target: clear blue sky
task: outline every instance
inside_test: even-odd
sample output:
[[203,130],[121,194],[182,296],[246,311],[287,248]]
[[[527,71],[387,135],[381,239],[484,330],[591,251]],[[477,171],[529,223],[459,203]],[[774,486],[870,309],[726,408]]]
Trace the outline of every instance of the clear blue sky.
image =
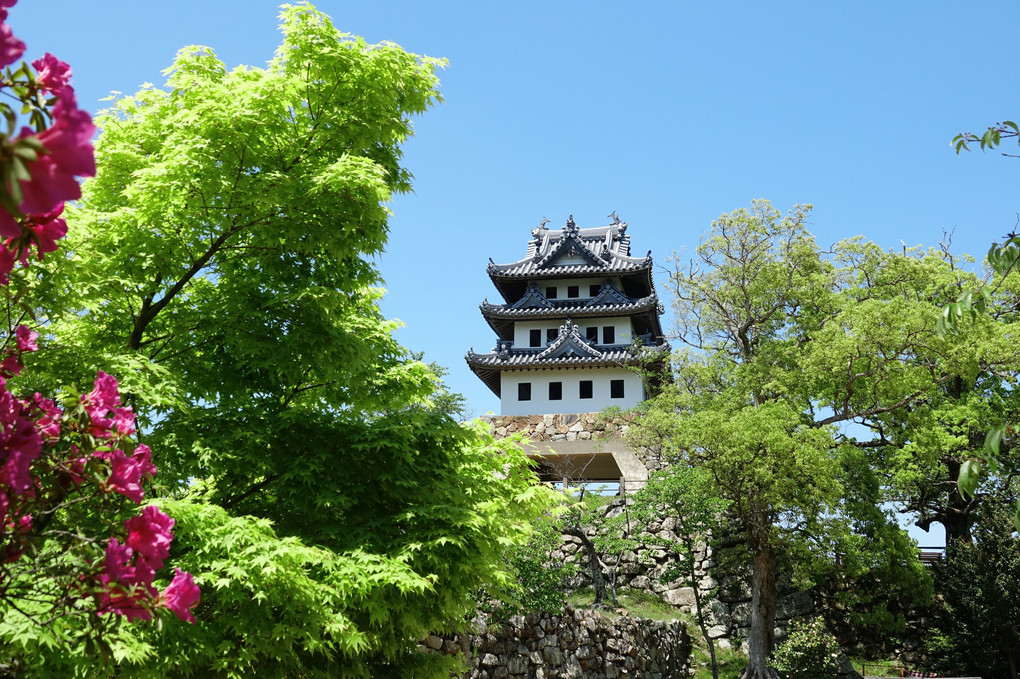
[[[1020,162],[991,153],[955,156],[949,144],[954,134],[1020,115],[1020,93],[1009,77],[1016,59],[1020,4],[1013,2],[681,2],[521,1],[510,3],[359,0],[324,0],[318,4],[342,30],[451,61],[441,78],[445,102],[416,121],[417,136],[406,146],[406,164],[416,177],[414,194],[394,200],[389,248],[379,261],[389,289],[383,311],[407,323],[399,336],[405,345],[450,368],[449,386],[466,396],[473,415],[498,409],[498,401],[468,370],[462,358],[468,347],[488,351],[495,338],[476,308],[484,297],[498,298],[484,271],[489,257],[504,263],[522,258],[530,229],[546,216],[558,228],[571,213],[581,227],[601,225],[614,209],[630,225],[633,247],[663,259],[674,250],[693,249],[712,219],[762,196],[784,210],[797,202],[815,204],[812,228],[822,246],[859,233],[887,248],[937,244],[946,228],[960,251],[983,254],[991,240],[1014,228],[1020,203],[1015,191]],[[228,65],[266,63],[279,41],[276,3],[262,0],[143,2],[124,0],[21,0],[8,19],[33,58],[48,50],[72,64],[81,105],[94,109],[111,89],[131,94],[145,81],[162,84],[160,73],[186,43],[210,45]]]

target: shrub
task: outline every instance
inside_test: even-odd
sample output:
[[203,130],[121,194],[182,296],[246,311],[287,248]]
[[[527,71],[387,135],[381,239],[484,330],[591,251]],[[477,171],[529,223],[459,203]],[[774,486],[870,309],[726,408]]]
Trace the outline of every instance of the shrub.
[[777,647],[772,656],[773,667],[785,678],[794,679],[836,679],[838,671],[838,657],[841,651],[837,641],[821,620],[813,619],[808,621],[797,621],[791,624],[787,638]]

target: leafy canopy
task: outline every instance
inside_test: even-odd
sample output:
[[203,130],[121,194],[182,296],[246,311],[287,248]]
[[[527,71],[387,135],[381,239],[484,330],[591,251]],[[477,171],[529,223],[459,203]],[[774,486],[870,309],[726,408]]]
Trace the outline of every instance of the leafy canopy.
[[[118,676],[446,676],[456,659],[418,653],[415,642],[429,633],[462,627],[480,586],[505,587],[512,581],[501,554],[527,539],[530,521],[545,505],[545,497],[520,449],[496,443],[484,430],[458,424],[436,372],[399,346],[378,306],[380,278],[370,259],[386,245],[389,197],[410,190],[411,175],[401,164],[401,143],[412,133],[411,118],[440,100],[436,70],[443,62],[339,33],[327,17],[304,3],[281,10],[283,43],[266,67],[227,69],[207,47],[181,49],[163,88],[147,85],[100,115],[96,178],[84,186],[63,257],[37,285],[37,318],[57,341],[36,368],[39,385],[75,382],[99,365],[122,376],[160,468],[160,484],[179,522],[172,558],[186,564],[205,591],[193,636],[123,630],[107,639]],[[38,657],[37,674],[66,675],[82,653],[55,647]]]

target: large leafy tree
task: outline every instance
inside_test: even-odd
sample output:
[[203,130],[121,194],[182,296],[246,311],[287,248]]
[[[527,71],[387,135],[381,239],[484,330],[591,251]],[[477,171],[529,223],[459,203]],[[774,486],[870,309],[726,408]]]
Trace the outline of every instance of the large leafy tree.
[[[1018,307],[1015,272],[1020,266],[1020,236],[1015,225],[1001,242],[993,242],[985,259],[989,275],[984,285],[963,290],[954,302],[944,307],[938,328],[940,335],[960,333],[959,326],[964,319],[974,319],[989,310],[999,317],[1013,318]],[[988,429],[983,447],[963,462],[959,479],[960,492],[967,498],[974,495],[984,473],[993,476],[1000,475],[1000,449],[1004,443],[1010,448],[1015,447],[1016,424],[1012,412]],[[1007,120],[989,127],[980,137],[970,132],[959,133],[952,142],[957,154],[971,150],[971,143],[979,143],[981,151],[998,148],[1004,139],[1019,139],[1020,129],[1015,122]],[[1001,304],[1001,289],[1011,287],[1015,289],[1008,304]],[[1015,505],[1014,524],[1020,530],[1020,501]],[[1017,158],[1016,154],[1002,152],[1003,156]],[[998,295],[1000,303],[996,306],[995,299]]]
[[1016,679],[1020,674],[1020,592],[1015,585],[1020,575],[1020,542],[1017,538],[1011,515],[1015,497],[1006,491],[988,499],[978,508],[974,531],[975,543],[958,545],[955,558],[936,567],[935,578],[940,595],[935,603],[930,633],[924,642],[931,667],[948,675],[982,674]]
[[[187,47],[179,53],[164,88],[147,86],[98,117],[97,176],[84,186],[61,262],[39,284],[37,318],[55,340],[36,370],[41,382],[74,382],[100,365],[117,374],[145,423],[145,438],[155,452],[162,486],[179,520],[175,551],[204,589],[192,637],[176,632],[113,636],[107,641],[120,676],[446,676],[451,659],[419,653],[414,646],[426,633],[462,626],[478,587],[508,584],[501,551],[526,537],[528,520],[543,502],[521,452],[457,421],[434,371],[408,354],[391,336],[396,324],[384,319],[377,305],[379,276],[370,259],[386,244],[387,199],[410,188],[410,174],[401,164],[400,144],[412,132],[411,119],[439,100],[436,60],[412,55],[393,44],[372,45],[338,32],[328,18],[304,4],[282,10],[283,43],[267,67],[227,70],[209,48]],[[89,662],[83,651],[28,649],[40,656],[36,672],[60,675]]]
[[[777,561],[785,556],[809,578],[843,579],[870,572],[898,575],[918,597],[925,593],[924,578],[909,539],[876,505],[889,485],[889,469],[875,470],[873,452],[888,449],[889,441],[881,435],[882,425],[961,374],[973,377],[973,352],[934,335],[937,302],[914,290],[915,279],[943,274],[946,287],[952,289],[958,274],[941,257],[888,253],[855,239],[837,244],[830,253],[822,253],[804,226],[809,207],[798,207],[784,216],[765,201],[755,201],[750,208],[720,216],[688,265],[679,265],[672,278],[677,301],[678,339],[687,347],[676,354],[674,382],[649,403],[638,428],[638,442],[706,471],[718,496],[727,500],[749,550],[752,602],[747,679],[772,676],[766,662],[774,644]],[[838,426],[854,421],[880,432],[841,432]]]

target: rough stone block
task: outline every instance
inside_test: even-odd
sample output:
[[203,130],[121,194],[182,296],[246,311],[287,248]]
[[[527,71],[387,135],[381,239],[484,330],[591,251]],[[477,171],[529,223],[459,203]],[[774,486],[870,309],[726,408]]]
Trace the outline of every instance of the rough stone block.
[[718,625],[714,626],[708,628],[708,634],[709,638],[713,639],[717,639],[723,637],[727,635],[727,628]]
[[527,656],[521,655],[517,656],[513,656],[507,660],[506,668],[510,674],[526,674],[528,670],[528,663]]
[[787,619],[812,612],[814,609],[814,605],[810,595],[806,592],[798,592],[781,598],[777,602],[776,615],[777,619]]
[[695,605],[694,589],[689,586],[680,588],[668,590],[664,593],[663,597],[670,605],[688,607]]
[[743,602],[734,605],[731,609],[731,619],[733,624],[740,627],[747,627],[750,625],[751,609],[751,602]]
[[542,657],[547,664],[558,667],[558,666],[562,665],[564,659],[560,649],[554,646],[549,646],[542,650]]

